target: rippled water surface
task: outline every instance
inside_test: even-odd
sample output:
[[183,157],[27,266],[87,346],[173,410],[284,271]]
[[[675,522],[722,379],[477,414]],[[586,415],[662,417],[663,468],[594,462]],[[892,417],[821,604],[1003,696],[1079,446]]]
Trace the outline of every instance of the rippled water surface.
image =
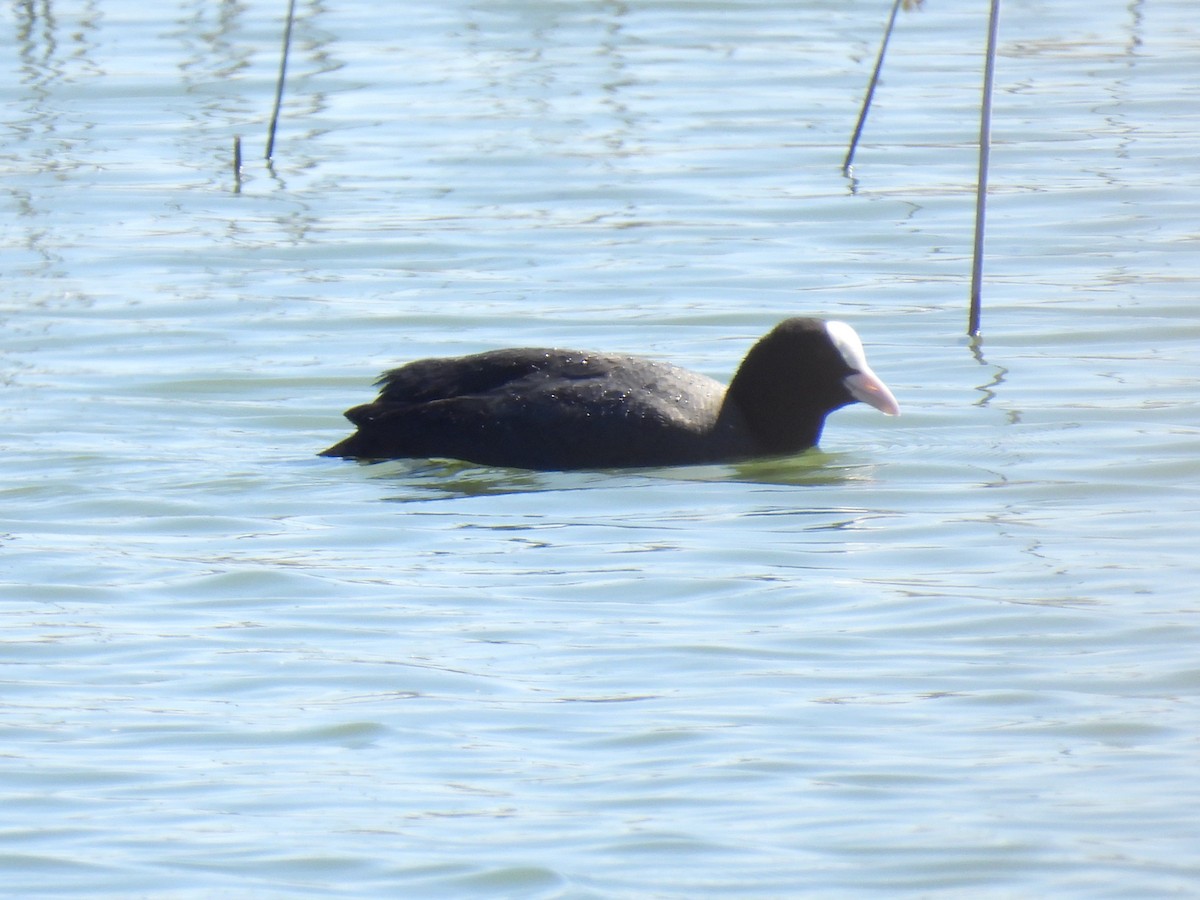
[[[12,3],[3,16],[3,455],[0,459],[0,871],[12,896],[216,897],[1191,896],[1200,891],[1196,828],[1200,676],[1196,546],[1200,328],[1196,312],[1200,24],[1192,0],[1006,0],[1001,21],[982,344],[964,339],[985,2],[927,4],[901,17],[851,180],[838,171],[890,4],[864,1],[300,3],[273,167],[262,161],[285,3]],[[906,410],[899,420],[857,406],[832,416],[822,448],[795,459],[673,470],[538,475],[429,460],[360,465],[313,455],[348,432],[340,410],[368,399],[377,372],[407,359],[522,343],[642,352],[727,378],[753,339],[794,313],[849,320]],[[243,138],[244,175],[231,168],[234,137]]]

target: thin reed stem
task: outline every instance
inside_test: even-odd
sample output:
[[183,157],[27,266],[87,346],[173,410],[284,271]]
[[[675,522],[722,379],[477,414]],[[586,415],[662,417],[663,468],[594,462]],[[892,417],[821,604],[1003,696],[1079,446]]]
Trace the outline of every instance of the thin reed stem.
[[242,154],[241,139],[240,135],[235,135],[233,142],[233,163],[234,185],[234,193],[240,193],[242,184]]
[[273,156],[276,133],[283,95],[289,49],[294,18],[295,0],[289,0],[283,40],[279,72],[277,80],[274,104],[269,126],[265,155],[266,160],[273,161]]
[[977,183],[974,244],[969,315],[967,334],[973,337],[979,336],[981,321],[981,299],[987,188],[991,138],[991,113],[1000,0],[992,0],[990,12],[982,98],[979,146],[979,165]]
[[853,134],[843,165],[843,174],[849,174],[858,142],[861,136],[872,100],[879,80],[888,44],[893,31],[898,11],[903,0],[894,0],[890,15],[878,53],[874,68]]

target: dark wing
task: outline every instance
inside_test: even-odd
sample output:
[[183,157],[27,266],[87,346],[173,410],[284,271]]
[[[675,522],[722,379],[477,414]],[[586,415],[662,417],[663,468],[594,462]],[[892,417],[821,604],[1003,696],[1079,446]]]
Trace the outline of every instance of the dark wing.
[[709,460],[716,449],[710,430],[718,415],[725,388],[717,382],[674,366],[633,357],[551,350],[522,349],[490,352],[467,357],[418,361],[384,374],[379,399],[346,412],[360,431],[325,453],[363,458],[446,457],[490,465],[535,469],[560,469],[666,465]]

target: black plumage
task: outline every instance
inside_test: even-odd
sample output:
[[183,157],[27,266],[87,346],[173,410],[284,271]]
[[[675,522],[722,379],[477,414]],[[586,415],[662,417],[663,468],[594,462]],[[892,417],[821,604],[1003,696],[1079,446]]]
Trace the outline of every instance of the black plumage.
[[891,415],[899,412],[893,396],[867,365],[856,333],[843,323],[804,318],[786,319],[751,348],[728,388],[711,378],[673,365],[637,356],[537,348],[496,350],[462,357],[422,359],[383,374],[379,398],[345,413],[358,431],[321,455],[364,459],[450,458],[488,465],[545,470],[662,466],[725,462],[795,453],[817,444],[827,414],[860,399]]

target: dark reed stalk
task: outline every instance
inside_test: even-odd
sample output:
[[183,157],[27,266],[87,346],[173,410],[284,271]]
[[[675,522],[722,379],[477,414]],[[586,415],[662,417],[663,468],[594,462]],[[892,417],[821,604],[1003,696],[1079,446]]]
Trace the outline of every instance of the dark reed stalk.
[[233,157],[234,193],[240,193],[242,182],[242,152],[240,135],[235,135],[233,143]]
[[1000,0],[991,0],[983,87],[982,91],[979,148],[979,165],[977,182],[975,228],[969,314],[967,334],[975,339],[980,335],[981,308],[981,294],[988,169],[991,139],[991,113]]
[[272,161],[277,126],[281,107],[292,28],[294,18],[295,0],[289,0],[283,39],[280,66],[277,80],[274,104],[269,126],[265,157],[268,162]]
[[848,175],[851,169],[854,155],[865,124],[871,102],[879,80],[888,44],[893,31],[898,11],[903,0],[894,0],[890,15],[878,53],[874,68],[846,156],[843,165],[843,173]]

